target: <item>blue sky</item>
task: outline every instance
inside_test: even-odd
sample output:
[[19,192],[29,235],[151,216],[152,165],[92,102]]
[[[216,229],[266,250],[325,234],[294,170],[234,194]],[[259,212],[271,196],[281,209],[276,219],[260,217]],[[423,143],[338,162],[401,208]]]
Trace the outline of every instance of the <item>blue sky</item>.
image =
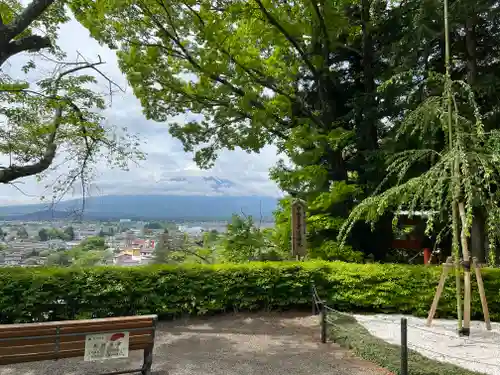
[[[203,177],[213,176],[231,181],[235,184],[225,192],[229,195],[280,195],[279,189],[268,177],[268,170],[279,158],[274,147],[269,146],[262,150],[260,154],[248,154],[240,150],[222,152],[215,166],[210,170],[199,170],[192,160],[192,154],[185,153],[180,142],[172,138],[168,132],[168,123],[157,123],[146,120],[142,113],[140,104],[133,94],[124,77],[119,70],[114,52],[92,40],[87,31],[74,20],[62,26],[58,45],[68,54],[68,61],[74,61],[78,51],[89,60],[96,61],[99,54],[106,63],[101,70],[127,90],[125,93],[114,94],[112,106],[106,111],[107,123],[127,128],[138,135],[142,142],[141,148],[147,155],[146,160],[137,165],[131,163],[129,171],[112,170],[104,163],[99,166],[99,171],[91,190],[92,195],[131,194],[211,194],[213,190]],[[44,186],[56,178],[55,174],[49,176],[44,182],[38,183],[34,177],[19,181],[16,186],[0,185],[0,204],[37,203],[42,195],[49,195],[50,191]],[[21,77],[19,68],[27,57],[21,55],[10,59],[2,68],[6,73]],[[38,66],[48,72],[50,67],[42,62]],[[5,156],[0,158],[0,165],[5,164],[8,160]],[[185,181],[171,181],[179,177],[185,177]],[[75,192],[68,194],[67,199],[79,194]],[[101,89],[105,90],[104,82]]]

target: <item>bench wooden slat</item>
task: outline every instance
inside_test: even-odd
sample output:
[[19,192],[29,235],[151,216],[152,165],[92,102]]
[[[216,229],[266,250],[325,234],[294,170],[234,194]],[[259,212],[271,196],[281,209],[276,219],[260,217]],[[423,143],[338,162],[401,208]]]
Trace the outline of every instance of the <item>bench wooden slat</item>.
[[[18,363],[33,362],[39,361],[61,359],[65,358],[84,357],[84,349],[77,349],[75,350],[70,350],[60,351],[57,355],[52,352],[46,353],[24,354],[14,354],[10,355],[0,356],[0,365],[5,365]],[[138,350],[144,349],[144,345],[140,342],[139,344],[129,345],[129,351]]]
[[41,336],[56,335],[56,327],[42,328],[41,327],[37,329],[25,327],[21,328],[14,328],[10,329],[0,329],[0,338],[24,337],[27,336]]
[[0,333],[4,330],[24,330],[28,329],[33,331],[37,331],[40,329],[55,329],[56,327],[71,326],[78,326],[82,325],[95,324],[98,322],[110,322],[108,323],[119,322],[148,321],[153,322],[158,317],[155,315],[140,315],[138,316],[115,317],[105,318],[101,318],[78,320],[69,320],[49,322],[26,323],[16,324],[0,324]]
[[60,330],[60,334],[79,333],[98,333],[104,331],[115,331],[125,330],[133,328],[151,328],[153,325],[153,319],[140,319],[130,320],[122,322],[113,318],[113,322],[107,319],[97,320],[86,320],[84,324],[69,324],[63,321],[58,325],[53,325],[57,322],[50,322],[50,327],[46,327],[37,323],[37,326],[31,327],[28,325],[0,325],[0,338],[22,337],[29,336],[41,336],[56,335],[58,326]]
[[[56,353],[56,344],[54,340],[53,342],[49,343],[19,346],[7,347],[0,348],[0,357],[19,354]],[[131,336],[129,339],[129,346],[139,346],[143,349],[152,344],[153,340],[151,335],[146,334],[142,335]],[[85,339],[76,341],[60,343],[59,346],[59,351],[74,350],[84,350],[85,346]]]
[[128,323],[148,322],[151,324],[156,318],[155,316],[149,315],[147,316],[119,317],[105,318],[101,318],[81,320],[73,320],[54,322],[49,322],[62,327],[69,327],[85,325],[93,325],[97,323],[105,324]]
[[107,323],[109,322],[102,323],[94,322],[94,324],[81,325],[77,326],[62,326],[60,329],[60,334],[87,333],[97,333],[105,331],[125,331],[128,329],[148,328],[152,328],[154,322],[150,321],[138,321],[136,322],[117,322]]
[[[1,356],[5,349],[16,350],[20,348],[30,346],[51,345],[55,347],[56,341],[56,336],[48,338],[10,340],[8,341],[0,342],[0,354]],[[129,342],[134,342],[144,337],[149,337],[151,341],[153,337],[153,330],[148,331],[141,331],[129,332]],[[60,337],[59,340],[60,345],[62,346],[67,343],[79,342],[83,344],[85,343],[86,337],[85,335],[80,335],[78,336]]]
[[[129,332],[129,336],[144,334],[152,334],[155,330],[150,326],[148,327],[121,327],[123,329],[97,330],[78,332],[62,332],[59,336],[61,342],[70,341],[74,341],[76,336],[79,338],[88,334],[97,334],[105,332],[125,331]],[[0,347],[15,345],[13,344],[19,342],[19,346],[29,341],[33,341],[41,343],[49,342],[57,336],[55,333],[47,335],[22,334],[16,331],[11,331],[9,335],[0,341]],[[135,328],[129,331],[127,330],[133,328]]]
[[[56,339],[56,335],[49,337],[42,337],[42,338],[34,336],[29,338],[21,339],[14,339],[10,340],[0,341],[0,348],[7,347],[11,347],[31,345],[40,345],[44,344],[55,343]],[[80,335],[70,336],[59,336],[59,343],[78,341],[84,341],[86,336],[84,333]],[[152,336],[154,331],[151,327],[138,330],[130,331],[129,334],[130,339],[134,336],[144,335],[148,335]],[[10,336],[13,337],[20,337],[18,336]]]

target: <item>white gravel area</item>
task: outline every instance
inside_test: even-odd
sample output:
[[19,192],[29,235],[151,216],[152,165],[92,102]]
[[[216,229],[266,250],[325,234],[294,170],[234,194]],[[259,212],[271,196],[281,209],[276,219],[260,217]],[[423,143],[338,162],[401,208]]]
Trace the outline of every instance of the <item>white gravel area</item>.
[[[409,348],[427,357],[438,361],[451,363],[464,368],[481,373],[493,375],[500,375],[500,323],[492,323],[492,330],[488,332],[484,322],[476,321],[471,322],[471,333],[469,337],[459,337],[457,333],[457,320],[434,319],[431,327],[426,327],[426,319],[406,316],[408,323],[408,344]],[[399,345],[401,341],[401,319],[404,315],[379,315],[354,315],[357,321],[361,324],[373,335],[390,343]],[[411,370],[411,362],[409,365]]]

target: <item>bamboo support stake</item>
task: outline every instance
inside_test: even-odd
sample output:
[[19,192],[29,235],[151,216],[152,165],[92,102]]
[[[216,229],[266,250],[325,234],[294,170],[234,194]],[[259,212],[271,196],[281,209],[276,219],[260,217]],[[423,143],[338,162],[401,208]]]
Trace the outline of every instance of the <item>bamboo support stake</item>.
[[438,306],[439,300],[443,291],[445,282],[451,267],[452,267],[452,257],[448,257],[445,264],[443,265],[443,269],[434,298],[433,302],[430,309],[427,320],[427,326],[430,326]]
[[[461,332],[463,327],[462,300],[462,288],[460,266],[460,253],[458,221],[459,221],[458,212],[458,207],[456,202],[452,202],[452,215],[453,245],[454,265],[456,292],[457,321],[457,332]],[[455,159],[454,164],[454,169],[455,167],[456,161]]]
[[463,255],[464,281],[464,310],[463,319],[464,317],[463,327],[460,333],[466,336],[470,336],[471,301],[471,276],[470,271],[471,265],[471,261],[469,253],[468,244],[466,233],[467,224],[466,217],[465,207],[463,201],[458,203],[459,212],[461,220],[461,243]]
[[[470,270],[465,269],[464,272],[464,311],[463,318],[464,318],[462,331],[461,333],[466,336],[470,336],[470,331],[471,309],[471,277]],[[469,268],[470,266],[470,260],[469,262]]]
[[478,288],[479,293],[485,322],[487,330],[491,330],[491,324],[489,315],[489,311],[486,297],[485,293],[483,280],[482,278],[480,266],[477,262],[477,258],[473,258],[472,263],[475,270],[475,272]]
[[461,296],[462,292],[461,280],[460,267],[460,260],[458,255],[455,256],[454,269],[455,274],[456,292],[457,317],[457,324],[459,333],[462,329],[463,320],[462,311],[462,300]]

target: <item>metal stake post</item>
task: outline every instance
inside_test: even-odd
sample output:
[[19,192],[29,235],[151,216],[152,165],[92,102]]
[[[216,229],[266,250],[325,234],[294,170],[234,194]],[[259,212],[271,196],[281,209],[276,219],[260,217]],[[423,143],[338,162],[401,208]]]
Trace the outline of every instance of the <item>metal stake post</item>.
[[401,318],[401,375],[408,375],[408,354],[407,329],[407,319],[405,318]]

